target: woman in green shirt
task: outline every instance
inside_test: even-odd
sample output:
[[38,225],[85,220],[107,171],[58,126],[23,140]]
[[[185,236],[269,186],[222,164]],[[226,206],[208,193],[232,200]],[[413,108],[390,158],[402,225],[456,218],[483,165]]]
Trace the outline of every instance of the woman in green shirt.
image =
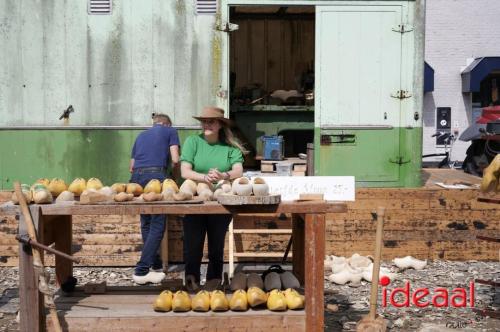
[[[242,176],[243,170],[243,153],[247,152],[234,137],[230,129],[230,120],[224,117],[224,110],[214,107],[205,107],[200,117],[193,117],[200,121],[202,126],[202,134],[188,137],[182,146],[181,165],[181,174],[182,178],[199,182],[214,183],[220,180],[231,180]],[[208,239],[208,254],[209,262],[206,277],[206,281],[217,279],[222,279],[224,243],[226,232],[231,219],[231,215],[186,215],[184,219],[184,256],[186,281],[190,275],[199,283],[200,279],[200,269],[203,251],[205,235]]]

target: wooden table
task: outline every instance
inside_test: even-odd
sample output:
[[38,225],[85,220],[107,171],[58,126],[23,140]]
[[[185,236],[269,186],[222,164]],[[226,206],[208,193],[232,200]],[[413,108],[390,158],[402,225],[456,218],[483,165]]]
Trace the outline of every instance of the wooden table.
[[[38,241],[48,245],[54,243],[57,250],[71,254],[72,236],[72,215],[125,215],[148,214],[233,214],[268,213],[288,213],[292,214],[293,232],[293,271],[304,286],[306,299],[305,310],[305,321],[301,326],[308,331],[324,331],[324,274],[325,236],[325,214],[346,212],[346,204],[320,201],[310,202],[283,202],[279,205],[239,206],[223,206],[215,202],[206,202],[202,204],[150,204],[132,205],[120,204],[98,205],[85,205],[62,203],[46,205],[31,205],[30,209],[38,234]],[[31,252],[20,244],[19,263],[20,327],[21,331],[41,331],[45,329],[45,316],[42,296],[37,290],[37,278],[33,269]],[[73,274],[72,262],[56,256],[55,265],[57,285],[61,285]],[[18,206],[4,205],[0,207],[0,214],[18,214]],[[25,224],[21,215],[19,227],[19,234],[26,234]],[[280,314],[261,310],[259,316],[268,314],[270,318]],[[219,316],[226,318],[233,313],[229,312]],[[211,320],[220,315],[210,313]],[[287,321],[283,319],[277,323]]]

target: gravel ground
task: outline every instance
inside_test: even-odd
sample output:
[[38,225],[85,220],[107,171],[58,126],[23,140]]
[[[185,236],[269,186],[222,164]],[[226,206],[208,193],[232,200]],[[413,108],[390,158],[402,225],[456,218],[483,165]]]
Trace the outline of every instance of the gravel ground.
[[[397,308],[389,305],[379,309],[379,313],[387,320],[390,331],[418,331],[425,332],[458,331],[500,331],[500,320],[477,315],[469,308],[436,308],[432,307],[418,308],[412,305],[407,308]],[[410,283],[412,290],[421,287],[428,287],[431,291],[438,287],[443,287],[450,290],[459,287],[469,287],[469,281],[473,279],[487,279],[500,280],[500,263],[494,262],[478,262],[474,261],[460,262],[437,261],[429,264],[423,271],[412,270],[398,271],[389,264],[382,264],[398,273],[398,277],[387,288],[403,287],[407,279]],[[325,331],[355,331],[355,322],[368,313],[370,284],[363,282],[359,286],[337,285],[325,280]],[[0,268],[1,279],[0,284],[0,331],[19,331],[19,326],[16,319],[19,306],[18,287],[18,268]],[[133,268],[77,268],[73,271],[80,284],[105,281],[109,285],[132,285],[131,277]],[[486,307],[500,309],[500,288],[495,291],[493,287],[475,284],[475,308],[482,308]],[[180,272],[170,272],[168,278],[178,278],[182,276]]]
[[[380,308],[382,300],[380,295],[378,313],[387,320],[389,330],[394,331],[495,331],[500,331],[500,320],[476,315],[469,307],[463,308],[445,307],[438,308],[430,306],[425,308],[419,308],[412,304],[408,307],[397,308],[389,304],[384,308]],[[430,290],[430,294],[426,299],[431,299],[434,290],[439,287],[447,288],[451,297],[453,289],[460,287],[468,290],[470,281],[476,279],[483,279],[500,281],[500,263],[494,262],[479,262],[475,261],[461,262],[437,261],[428,264],[423,270],[412,270],[398,271],[396,267],[389,264],[382,264],[398,275],[387,287],[388,293],[396,287],[403,287],[409,280],[411,292],[419,288],[426,288]],[[369,298],[371,283],[364,282],[355,287],[348,285],[337,285],[325,280],[325,320],[326,330],[333,331],[355,331],[356,321],[369,312]],[[475,308],[495,308],[500,311],[500,288],[496,290],[490,286],[475,284]],[[404,299],[396,297],[398,302],[402,303]]]

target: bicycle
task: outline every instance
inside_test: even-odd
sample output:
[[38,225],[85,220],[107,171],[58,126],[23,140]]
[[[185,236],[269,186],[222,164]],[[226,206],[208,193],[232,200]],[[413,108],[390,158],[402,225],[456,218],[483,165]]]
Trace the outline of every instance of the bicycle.
[[440,153],[437,153],[422,155],[422,159],[430,157],[438,157],[443,156],[444,158],[438,163],[437,168],[456,168],[458,161],[450,161],[450,158],[452,150],[452,145],[456,140],[456,136],[449,132],[443,132],[439,131],[435,133],[430,137],[436,137],[443,140],[444,146],[444,152]]

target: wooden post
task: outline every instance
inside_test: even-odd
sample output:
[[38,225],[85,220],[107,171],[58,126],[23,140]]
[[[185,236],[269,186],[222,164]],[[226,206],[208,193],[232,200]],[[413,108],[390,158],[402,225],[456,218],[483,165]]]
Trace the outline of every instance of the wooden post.
[[233,218],[230,223],[228,229],[228,245],[229,265],[229,270],[228,272],[229,278],[233,278],[234,268],[234,218]]
[[293,272],[298,279],[301,284],[303,285],[305,281],[304,272],[304,220],[297,214],[292,214],[292,242],[293,264]]
[[[20,331],[25,331],[36,332],[45,330],[44,298],[38,289],[38,277],[35,272],[33,261],[33,255],[30,247],[20,243],[19,246],[19,286],[20,308]],[[38,230],[40,210],[36,205],[30,208],[34,225]],[[21,213],[18,234],[23,235],[28,234],[26,221]]]
[[[70,255],[72,254],[72,215],[61,215],[53,219],[53,237],[55,244],[55,249]],[[55,257],[55,268],[57,285],[59,286],[67,281],[68,277],[73,276],[73,262],[57,255]]]
[[306,214],[305,219],[305,239],[304,243],[305,261],[305,294],[306,302],[305,306],[306,312],[306,331],[324,331],[324,266],[325,244],[325,214]]

